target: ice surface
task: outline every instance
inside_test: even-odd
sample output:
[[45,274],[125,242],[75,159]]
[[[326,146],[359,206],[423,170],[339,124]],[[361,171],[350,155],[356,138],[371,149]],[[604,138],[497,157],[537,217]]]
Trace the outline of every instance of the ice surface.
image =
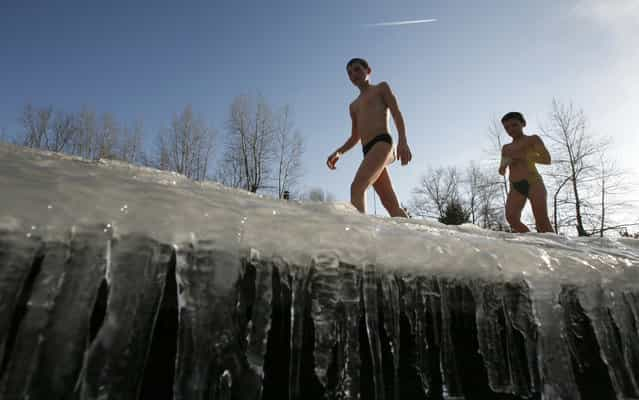
[[[293,345],[303,342],[303,316],[313,321],[315,333],[315,372],[323,385],[332,361],[327,349],[333,349],[348,361],[343,390],[350,393],[360,384],[355,373],[362,361],[351,349],[356,348],[359,310],[381,310],[363,315],[371,352],[385,355],[390,377],[370,376],[374,386],[399,372],[399,333],[409,323],[418,339],[442,350],[446,392],[459,395],[458,371],[464,362],[445,353],[453,343],[466,343],[460,336],[460,309],[474,311],[477,345],[493,391],[505,393],[530,393],[542,383],[545,398],[572,398],[590,377],[571,364],[594,356],[583,349],[598,342],[601,360],[608,368],[611,385],[620,396],[639,392],[635,376],[630,376],[621,365],[635,365],[639,344],[636,324],[639,320],[639,246],[637,240],[602,238],[566,238],[551,234],[520,235],[482,230],[472,225],[453,227],[430,221],[380,218],[360,215],[347,203],[301,203],[275,200],[209,182],[197,183],[177,174],[110,161],[90,162],[77,158],[0,144],[0,228],[46,238],[68,231],[70,227],[98,224],[116,238],[129,233],[141,233],[177,249],[178,280],[187,275],[180,270],[189,266],[182,246],[204,239],[212,251],[222,251],[239,266],[214,274],[216,289],[229,289],[235,283],[242,254],[259,254],[260,260],[281,259],[288,265],[313,266],[314,272],[295,272],[291,282],[292,301],[313,292],[312,307],[301,304],[293,312],[294,326]],[[270,321],[262,316],[246,322],[253,335],[247,337],[250,361],[260,370]],[[259,270],[255,308],[268,309],[271,293],[269,273]],[[181,310],[194,302],[185,291],[179,298]],[[435,322],[439,327],[435,338],[423,333]],[[423,359],[424,369],[435,369],[430,361]],[[400,315],[411,315],[406,323]]]
[[79,158],[0,144],[0,226],[18,228],[42,235],[59,227],[99,223],[116,235],[133,232],[145,233],[162,242],[179,243],[194,237],[211,239],[224,249],[254,248],[264,255],[278,254],[287,257],[309,257],[331,251],[342,261],[358,265],[373,263],[379,267],[415,271],[438,270],[444,273],[491,277],[500,279],[518,276],[532,281],[537,276],[552,274],[555,280],[568,279],[572,282],[614,276],[639,264],[639,250],[635,241],[593,238],[571,239],[549,234],[518,235],[486,231],[471,225],[452,227],[429,221],[379,218],[359,215],[349,204],[302,203],[279,201],[222,186],[212,182],[198,183],[174,173],[105,160],[90,162]]

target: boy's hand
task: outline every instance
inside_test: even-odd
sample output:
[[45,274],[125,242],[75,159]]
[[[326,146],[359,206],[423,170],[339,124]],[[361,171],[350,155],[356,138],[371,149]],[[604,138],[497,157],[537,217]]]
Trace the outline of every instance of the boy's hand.
[[329,156],[326,163],[329,169],[333,169],[332,170],[336,169],[335,165],[336,163],[339,159],[341,155],[342,154],[337,151],[329,155]]
[[398,157],[401,162],[401,165],[405,165],[409,163],[412,159],[412,155],[410,150],[406,142],[404,141],[399,141],[397,148]]

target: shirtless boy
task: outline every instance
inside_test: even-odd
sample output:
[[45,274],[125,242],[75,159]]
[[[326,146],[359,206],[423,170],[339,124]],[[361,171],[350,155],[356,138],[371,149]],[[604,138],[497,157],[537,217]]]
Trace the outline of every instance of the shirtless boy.
[[[349,106],[350,115],[352,120],[351,136],[343,145],[328,157],[327,164],[330,169],[336,169],[335,165],[341,156],[361,141],[363,148],[364,158],[356,174],[351,187],[351,203],[362,213],[366,212],[365,192],[372,185],[379,196],[383,205],[392,217],[407,217],[406,212],[401,208],[393,188],[387,166],[399,157],[403,166],[409,163],[412,157],[411,153],[407,144],[404,121],[396,99],[389,85],[385,81],[373,86],[370,82],[370,75],[372,71],[367,62],[359,58],[354,58],[348,62],[347,67],[348,76],[352,83],[359,88],[360,94]],[[393,140],[389,133],[389,111],[393,118],[398,131],[399,138],[396,155],[393,145]]]
[[510,191],[508,195],[506,206],[506,218],[513,231],[519,233],[530,231],[521,221],[521,213],[527,200],[530,200],[538,232],[554,232],[548,217],[547,206],[547,194],[545,186],[535,164],[550,164],[551,160],[550,155],[539,135],[526,135],[522,132],[527,123],[520,112],[511,112],[503,116],[501,121],[508,135],[512,138],[512,142],[503,146],[502,155],[499,171],[500,175],[505,175],[507,166],[509,170]]

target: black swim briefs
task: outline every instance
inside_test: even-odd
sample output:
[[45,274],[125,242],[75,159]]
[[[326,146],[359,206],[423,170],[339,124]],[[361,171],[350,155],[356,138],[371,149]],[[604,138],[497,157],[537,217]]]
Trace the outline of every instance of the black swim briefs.
[[376,143],[381,142],[385,142],[391,145],[392,147],[393,142],[392,137],[387,133],[381,133],[368,142],[364,145],[362,146],[364,155],[366,155],[373,147]]

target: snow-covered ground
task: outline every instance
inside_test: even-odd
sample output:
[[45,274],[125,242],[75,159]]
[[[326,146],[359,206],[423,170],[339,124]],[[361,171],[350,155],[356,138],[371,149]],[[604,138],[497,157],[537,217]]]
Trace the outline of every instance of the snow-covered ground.
[[[410,286],[414,276],[442,279],[441,311],[444,315],[448,305],[444,295],[458,282],[472,290],[475,297],[479,347],[493,386],[498,386],[503,368],[490,364],[503,359],[499,344],[501,328],[497,321],[497,305],[490,302],[516,301],[514,305],[500,305],[504,309],[514,309],[533,323],[529,326],[516,319],[505,324],[521,332],[532,347],[529,352],[539,355],[545,398],[562,398],[552,393],[561,388],[567,393],[575,391],[575,379],[567,365],[571,362],[565,335],[573,330],[566,318],[588,317],[573,329],[577,343],[584,327],[591,326],[611,376],[622,376],[621,359],[638,347],[636,327],[628,321],[637,319],[636,295],[639,291],[639,241],[630,239],[592,238],[571,239],[551,234],[514,234],[482,230],[472,225],[454,227],[428,221],[380,218],[360,215],[349,204],[305,203],[280,201],[221,186],[212,182],[197,183],[177,174],[110,161],[91,162],[72,157],[0,144],[0,228],[48,238],[95,224],[117,236],[129,233],[142,233],[180,249],[186,243],[206,242],[206,246],[221,250],[230,256],[224,261],[240,263],[243,255],[281,256],[300,271],[314,264],[317,268],[318,288],[340,275],[336,272],[339,264],[361,269],[360,279],[364,279],[370,271],[395,273]],[[328,304],[313,310],[318,337],[322,337],[321,324],[331,327],[334,315],[324,309],[340,299],[339,285],[325,287]],[[178,283],[188,267],[178,251],[177,277]],[[617,340],[611,335],[613,322],[621,335]],[[622,385],[615,380],[613,385],[618,394]],[[236,276],[229,276],[225,284],[232,285]],[[451,329],[450,321],[444,320],[443,329]],[[229,266],[228,271],[240,271],[240,266]],[[180,308],[184,309],[185,299],[180,299]],[[519,309],[518,301],[529,308]],[[624,355],[619,350],[623,341]]]
[[532,234],[520,235],[482,230],[472,225],[453,227],[430,221],[380,218],[360,215],[347,203],[305,203],[280,201],[225,187],[212,182],[194,182],[178,174],[106,160],[94,162],[59,154],[0,144],[0,226],[17,228],[41,235],[85,224],[101,224],[119,234],[141,231],[162,242],[177,243],[196,237],[212,240],[230,252],[253,247],[265,255],[276,254],[306,263],[314,255],[329,252],[350,263],[358,264],[373,263],[381,267],[499,278],[526,278],[550,274],[558,280],[569,279],[573,282],[616,276],[626,269],[639,266],[639,242],[631,239],[590,238],[570,239],[550,234]]

